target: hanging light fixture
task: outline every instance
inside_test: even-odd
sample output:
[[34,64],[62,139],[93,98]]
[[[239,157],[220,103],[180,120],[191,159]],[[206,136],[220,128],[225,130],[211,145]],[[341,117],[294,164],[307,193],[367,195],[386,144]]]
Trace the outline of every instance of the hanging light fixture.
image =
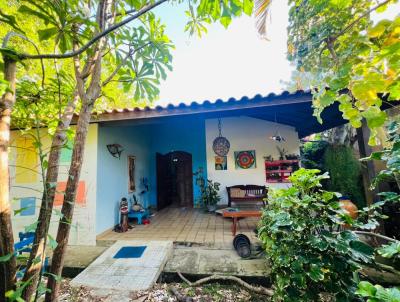
[[108,150],[112,156],[117,158],[120,159],[121,154],[123,151],[123,147],[119,144],[108,144],[107,147]]
[[218,125],[219,135],[218,137],[214,139],[213,144],[213,149],[216,154],[220,156],[225,156],[228,154],[230,147],[230,143],[227,138],[223,137],[222,134],[222,127],[221,120],[219,117],[218,121]]
[[277,120],[277,115],[275,111],[275,121],[276,127],[274,135],[270,136],[269,139],[276,141],[280,143],[281,142],[285,142],[286,140],[279,132]]

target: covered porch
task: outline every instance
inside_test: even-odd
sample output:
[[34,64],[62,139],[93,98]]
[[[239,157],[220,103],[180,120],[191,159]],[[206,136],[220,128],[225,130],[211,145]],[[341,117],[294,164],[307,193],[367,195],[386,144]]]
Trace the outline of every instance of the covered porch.
[[[266,166],[267,158],[284,158],[279,150],[284,149],[287,154],[298,156],[300,139],[312,133],[319,132],[345,123],[337,106],[330,106],[323,114],[324,124],[320,125],[313,116],[310,93],[301,91],[291,94],[286,92],[279,95],[270,94],[264,97],[258,95],[251,99],[245,97],[239,100],[231,99],[226,102],[221,101],[163,106],[106,111],[94,118],[98,125],[98,148],[96,218],[96,230],[97,240],[141,239],[152,240],[167,240],[203,244],[231,244],[232,238],[231,226],[232,219],[211,215],[198,208],[201,193],[198,183],[198,176],[220,183],[219,207],[225,207],[229,204],[227,187],[239,185],[253,185],[271,187],[287,187],[291,185],[281,180],[271,181]],[[123,196],[128,199],[130,209],[136,198],[145,209],[158,210],[152,218],[150,225],[139,225],[125,233],[116,233],[111,230],[119,221],[119,202]],[[217,156],[213,149],[213,140],[222,135],[229,139],[231,149],[226,156]],[[253,231],[259,218],[247,218],[239,220],[238,231],[255,238]],[[254,163],[249,169],[237,165],[237,155],[244,152],[251,153]],[[110,155],[106,147],[113,144],[120,145],[123,150],[122,156],[116,158]],[[283,141],[278,142],[272,138],[278,134],[283,137]],[[217,160],[224,159],[224,168],[218,167]],[[127,162],[132,158],[132,166]]]
[[[111,230],[108,230],[98,235],[97,240],[99,244],[106,241],[127,240],[166,240],[189,245],[193,244],[204,245],[214,247],[231,247],[233,238],[231,230],[232,222],[231,218],[224,218],[220,215],[216,214],[210,214],[201,209],[189,208],[168,207],[158,212],[151,219],[151,223],[147,225],[134,225],[134,228],[124,233],[117,233]],[[256,239],[254,231],[260,218],[247,217],[239,220],[238,227],[238,232],[247,235],[253,243]]]

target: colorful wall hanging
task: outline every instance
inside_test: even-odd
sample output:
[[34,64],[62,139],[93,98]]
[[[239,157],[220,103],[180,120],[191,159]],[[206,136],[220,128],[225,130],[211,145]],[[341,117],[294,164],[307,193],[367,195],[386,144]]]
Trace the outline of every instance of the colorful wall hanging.
[[220,156],[225,156],[228,154],[230,147],[230,143],[228,139],[222,136],[222,128],[221,119],[218,119],[218,124],[219,136],[213,140],[213,149],[215,153],[216,154]]
[[35,197],[26,197],[20,199],[20,208],[21,210],[20,215],[23,216],[30,216],[35,215],[36,201],[35,203],[36,199]]
[[[81,205],[85,205],[86,203],[86,186],[85,181],[79,181],[79,182],[76,194],[76,198],[75,203]],[[58,182],[57,184],[55,197],[54,204],[55,206],[59,206],[62,205],[66,188],[67,182]]]
[[235,168],[238,169],[247,169],[256,168],[256,155],[255,150],[250,150],[246,151],[236,151],[234,152],[235,164]]
[[38,181],[39,174],[36,172],[38,167],[38,157],[34,145],[34,139],[30,137],[23,136],[16,139],[16,151],[17,155],[16,158],[16,169],[15,182],[19,184],[26,183],[34,183]]
[[225,156],[215,156],[215,170],[227,170],[227,157]]
[[135,183],[135,156],[128,156],[128,192],[133,192],[136,190]]

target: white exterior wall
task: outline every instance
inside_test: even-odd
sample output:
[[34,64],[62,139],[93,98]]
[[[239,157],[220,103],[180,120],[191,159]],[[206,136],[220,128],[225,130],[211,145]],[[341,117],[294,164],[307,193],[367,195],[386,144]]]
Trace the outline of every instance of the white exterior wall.
[[[95,228],[96,206],[97,161],[97,151],[98,129],[97,123],[90,125],[86,143],[84,159],[80,179],[85,185],[85,194],[84,203],[75,205],[74,214],[69,241],[69,245],[96,245],[96,239]],[[13,209],[17,210],[21,208],[20,198],[36,197],[36,207],[33,215],[22,216],[21,214],[14,215],[12,220],[14,236],[16,243],[18,240],[18,232],[24,231],[25,227],[35,222],[39,213],[43,187],[41,180],[41,176],[38,174],[34,182],[20,182],[16,177],[17,167],[21,161],[16,158],[24,155],[22,150],[17,151],[16,142],[22,135],[20,131],[12,131],[11,136],[10,161],[11,195]],[[69,162],[60,163],[60,167],[58,181],[66,181],[69,168]],[[49,233],[55,238],[58,226],[59,216],[53,212]],[[47,134],[47,129],[43,129],[41,132],[43,146],[47,153],[51,143],[50,138]],[[54,206],[55,211],[61,211],[61,206]],[[33,168],[40,173],[40,166]]]
[[[266,183],[264,160],[264,156],[272,155],[274,159],[279,159],[279,154],[276,146],[283,148],[289,153],[299,154],[299,142],[298,135],[295,129],[289,126],[283,125],[245,116],[239,117],[230,117],[221,119],[222,125],[222,135],[228,139],[230,143],[230,150],[227,156],[227,170],[215,170],[215,154],[212,148],[213,141],[218,135],[218,119],[212,119],[206,120],[206,141],[207,163],[207,178],[217,182],[221,183],[220,196],[221,194],[221,204],[225,204],[228,202],[227,197],[226,186],[239,185],[266,185],[272,187],[286,187],[291,184],[285,183]],[[256,168],[252,169],[235,169],[234,151],[245,151],[247,150],[256,150]],[[274,135],[277,129],[280,135],[287,140],[281,144],[268,138]]]

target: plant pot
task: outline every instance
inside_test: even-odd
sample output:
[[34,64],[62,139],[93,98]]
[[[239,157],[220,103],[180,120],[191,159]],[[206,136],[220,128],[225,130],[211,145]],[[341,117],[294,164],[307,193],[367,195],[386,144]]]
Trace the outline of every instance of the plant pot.
[[348,198],[344,197],[339,200],[339,204],[342,209],[347,212],[349,216],[353,219],[356,219],[358,215],[358,209],[356,205],[350,200]]
[[217,206],[215,205],[207,205],[207,208],[209,212],[215,212],[217,208]]

